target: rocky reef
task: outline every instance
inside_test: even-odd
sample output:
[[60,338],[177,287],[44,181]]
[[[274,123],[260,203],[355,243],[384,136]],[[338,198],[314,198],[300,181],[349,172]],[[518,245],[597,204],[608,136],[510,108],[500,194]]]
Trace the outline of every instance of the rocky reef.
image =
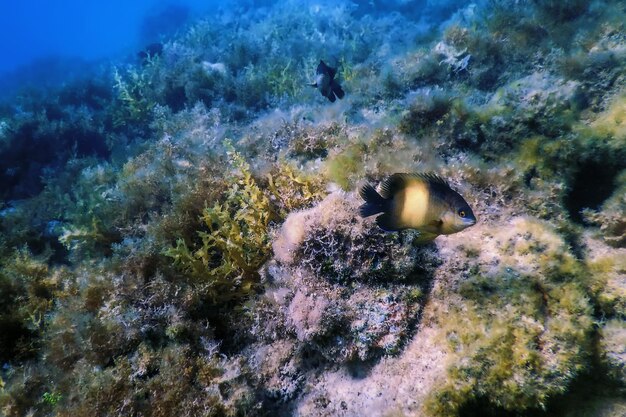
[[[457,1],[340,3],[287,1],[262,7],[241,2],[235,19],[225,10],[192,23],[139,62],[118,62],[56,89],[28,90],[0,105],[0,412],[7,416],[269,416],[623,416],[626,409],[626,9],[623,1],[493,1],[468,4]],[[469,229],[423,244],[416,231],[383,232],[371,218],[360,218],[358,186],[366,181],[376,184],[394,172],[436,172],[466,199],[479,221]],[[334,67],[347,96],[331,104],[309,86],[320,58]]]

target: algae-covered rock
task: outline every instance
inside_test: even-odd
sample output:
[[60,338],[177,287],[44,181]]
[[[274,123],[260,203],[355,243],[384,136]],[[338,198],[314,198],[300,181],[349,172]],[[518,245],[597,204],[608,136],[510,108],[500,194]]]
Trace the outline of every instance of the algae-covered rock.
[[[493,408],[514,411],[545,408],[550,399],[566,391],[574,379],[589,366],[590,348],[593,341],[593,325],[592,308],[586,288],[587,273],[582,263],[578,261],[564,241],[549,224],[530,218],[519,217],[493,230],[483,230],[480,241],[470,239],[464,246],[475,258],[448,261],[438,273],[447,275],[447,284],[453,287],[441,290],[445,293],[454,291],[447,300],[448,313],[439,318],[445,337],[451,349],[448,376],[440,388],[434,390],[428,408],[434,415],[458,415],[463,408],[477,402],[488,402]],[[467,263],[457,279],[452,274],[461,262]],[[458,254],[462,248],[458,246],[453,251]]]
[[[432,268],[435,261],[426,257],[420,247],[411,243],[416,236],[410,232],[403,234],[386,233],[376,226],[372,219],[363,219],[358,214],[358,206],[362,203],[351,193],[336,192],[331,194],[319,204],[312,209],[291,214],[286,220],[273,246],[276,260],[285,265],[301,265],[305,269],[325,278],[329,281],[341,282],[368,281],[418,279],[421,275],[411,273]],[[417,261],[418,256],[421,262]]]
[[311,209],[290,214],[273,245],[275,256],[267,271],[274,285],[282,290],[280,300],[276,301],[277,290],[270,291],[275,308],[283,313],[277,315],[300,345],[316,352],[328,361],[341,363],[351,360],[363,361],[397,353],[406,339],[411,335],[420,310],[423,291],[427,289],[432,271],[437,262],[432,257],[432,248],[420,248],[413,245],[411,235],[402,236],[385,234],[371,221],[358,217],[358,202],[353,194],[335,192]]
[[591,233],[587,233],[585,237],[585,243],[588,253],[586,259],[587,267],[590,273],[589,285],[591,294],[596,308],[603,319],[608,319],[617,318],[626,319],[626,248],[615,248],[606,244],[603,239],[599,239]]
[[593,224],[599,225],[601,233],[605,242],[610,246],[623,248],[626,247],[626,171],[615,179],[615,182],[622,185],[617,187],[612,196],[604,202],[599,211],[587,210],[583,213],[586,220]]
[[609,376],[617,381],[624,388],[626,388],[626,324],[623,319],[618,318],[609,321],[603,325],[600,332],[601,336],[600,344],[602,359],[609,371]]

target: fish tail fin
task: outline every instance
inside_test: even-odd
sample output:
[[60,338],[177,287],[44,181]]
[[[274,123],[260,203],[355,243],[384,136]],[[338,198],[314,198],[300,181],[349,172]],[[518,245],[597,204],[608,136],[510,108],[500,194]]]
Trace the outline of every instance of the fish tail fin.
[[361,217],[368,217],[385,211],[387,207],[387,202],[376,190],[371,184],[367,183],[359,188],[359,195],[366,202],[359,207],[359,213]]
[[342,88],[337,82],[333,81],[330,87],[331,87],[332,92],[340,99],[343,99],[345,93]]
[[326,96],[328,100],[332,103],[334,103],[336,99],[335,95],[332,90],[329,90],[327,95]]

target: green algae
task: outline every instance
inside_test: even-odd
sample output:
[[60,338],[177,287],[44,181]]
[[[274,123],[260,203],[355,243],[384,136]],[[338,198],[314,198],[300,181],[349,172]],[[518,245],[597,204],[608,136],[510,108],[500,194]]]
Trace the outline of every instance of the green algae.
[[504,232],[499,255],[502,262],[495,271],[488,272],[479,265],[462,285],[459,291],[463,299],[443,320],[442,326],[454,358],[448,371],[448,379],[431,397],[428,408],[433,415],[457,415],[467,402],[482,400],[506,411],[520,411],[546,408],[551,397],[567,391],[569,385],[588,367],[593,339],[594,322],[587,286],[588,271],[569,251],[562,239],[546,225],[532,220],[518,220],[513,226],[514,232]]
[[[32,138],[67,149],[68,138],[77,138],[76,152],[45,147],[57,160],[47,165],[34,156],[27,180],[8,191],[0,207],[0,290],[8,310],[0,318],[3,332],[17,329],[20,336],[3,345],[0,404],[5,415],[177,414],[256,415],[296,409],[304,391],[329,363],[341,369],[402,356],[425,304],[430,301],[430,282],[439,269],[444,282],[463,277],[442,302],[449,306],[448,315],[438,319],[449,355],[444,382],[429,388],[428,411],[433,415],[463,414],[474,407],[487,413],[531,414],[559,410],[558,400],[575,394],[584,374],[608,371],[612,384],[623,384],[624,269],[621,250],[624,246],[624,125],[622,9],[617,2],[497,2],[488,10],[466,8],[441,30],[428,35],[413,33],[414,22],[397,13],[378,20],[353,13],[349,7],[308,10],[279,5],[268,16],[244,15],[238,30],[218,20],[204,20],[164,45],[164,55],[144,65],[109,73],[104,93],[78,85],[42,98],[25,95],[20,100],[24,113],[13,116],[3,110],[0,137],[3,152]],[[484,261],[489,250],[467,241],[458,252],[433,251],[428,259],[410,250],[410,237],[382,235],[370,230],[355,235],[353,219],[300,231],[306,237],[290,277],[273,258],[278,226],[291,214],[320,206],[329,182],[349,192],[362,178],[377,179],[394,172],[427,169],[438,169],[466,189],[485,225],[484,233],[500,236],[491,264]],[[339,57],[338,68],[347,99],[327,107],[307,84],[319,59],[330,53]],[[280,369],[268,360],[260,377],[253,371],[262,343],[274,344],[288,344]],[[93,137],[105,145],[108,162],[79,148],[83,137]],[[520,213],[545,220],[519,220],[512,234],[490,232]],[[229,170],[223,171],[223,137],[237,138],[238,151],[228,147]],[[322,302],[306,295],[283,296],[279,287],[322,293]],[[462,272],[445,270],[452,257],[464,259]],[[271,109],[280,107],[282,124],[272,124]],[[31,186],[37,196],[14,202]],[[602,254],[591,258],[589,246],[600,245]],[[38,190],[32,178],[44,178]],[[323,364],[312,373],[310,362]],[[3,175],[14,167],[3,164]]]
[[0,294],[2,298],[3,311],[0,317],[0,326],[2,337],[0,356],[0,361],[23,360],[32,357],[37,354],[40,344],[40,337],[46,325],[46,317],[54,306],[54,300],[58,298],[62,288],[58,275],[51,274],[48,266],[45,257],[34,257],[25,246],[2,260],[0,274]]
[[138,124],[145,123],[149,120],[150,114],[156,103],[150,99],[148,90],[149,86],[148,76],[146,71],[137,71],[133,70],[129,70],[125,78],[116,70],[114,73],[115,87],[120,105],[115,107],[116,110],[113,116],[113,126],[120,127],[131,123]]
[[355,185],[356,179],[363,176],[363,159],[366,149],[365,144],[352,144],[343,149],[339,150],[336,154],[331,154],[326,162],[326,177],[331,181],[336,183],[345,190],[349,189]]
[[271,245],[268,228],[271,217],[270,202],[253,178],[249,166],[241,156],[229,143],[229,157],[237,179],[226,192],[224,200],[204,209],[202,219],[209,232],[198,232],[202,245],[196,249],[190,249],[184,240],[179,239],[174,247],[164,253],[173,259],[174,263],[191,276],[192,281],[208,288],[209,297],[217,304],[248,295],[254,290],[254,285],[258,280],[257,271],[269,256]]
[[321,182],[299,176],[296,170],[287,164],[278,165],[275,169],[273,175],[269,174],[267,189],[261,188],[261,184],[253,177],[250,167],[241,154],[234,149],[231,143],[227,141],[226,146],[234,177],[224,194],[224,198],[203,210],[201,218],[207,231],[197,231],[201,244],[191,249],[183,239],[177,239],[176,246],[165,251],[165,255],[172,258],[174,262],[179,268],[190,276],[191,281],[204,287],[209,298],[218,305],[251,295],[255,290],[259,280],[258,271],[271,255],[270,222],[277,220],[294,210],[304,208],[322,197]]

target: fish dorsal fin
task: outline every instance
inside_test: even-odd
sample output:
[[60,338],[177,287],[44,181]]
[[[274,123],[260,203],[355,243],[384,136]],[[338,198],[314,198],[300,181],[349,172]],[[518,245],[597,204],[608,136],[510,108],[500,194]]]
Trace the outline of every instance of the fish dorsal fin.
[[383,198],[388,199],[394,195],[400,190],[406,187],[407,182],[411,179],[411,174],[401,173],[397,173],[390,176],[383,181],[380,185],[380,194]]
[[448,183],[444,179],[433,173],[396,173],[384,180],[380,185],[381,192],[380,193],[383,198],[388,199],[390,198],[400,190],[405,188],[410,182],[422,182],[433,185],[438,185],[450,188]]
[[427,173],[411,174],[422,179],[430,184],[437,184],[443,186],[447,188],[451,188],[447,181],[441,177],[434,173],[431,172]]

